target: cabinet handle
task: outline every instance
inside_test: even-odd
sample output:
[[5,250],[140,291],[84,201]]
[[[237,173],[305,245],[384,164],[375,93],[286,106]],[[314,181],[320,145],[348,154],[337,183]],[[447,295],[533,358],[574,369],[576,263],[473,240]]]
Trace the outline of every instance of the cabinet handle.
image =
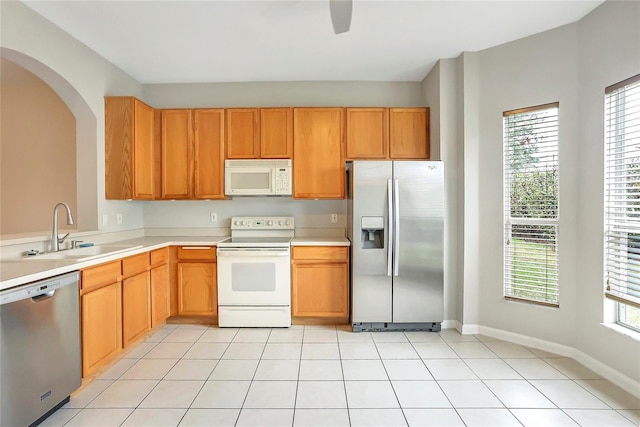
[[209,246],[208,246],[184,246],[180,248],[183,250],[209,250],[213,248]]

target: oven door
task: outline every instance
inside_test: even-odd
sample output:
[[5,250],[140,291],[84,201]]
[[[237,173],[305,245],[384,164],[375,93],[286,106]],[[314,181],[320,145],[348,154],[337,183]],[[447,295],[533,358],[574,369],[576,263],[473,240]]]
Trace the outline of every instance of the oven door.
[[217,253],[218,302],[220,306],[226,305],[249,306],[290,306],[290,248],[218,248]]

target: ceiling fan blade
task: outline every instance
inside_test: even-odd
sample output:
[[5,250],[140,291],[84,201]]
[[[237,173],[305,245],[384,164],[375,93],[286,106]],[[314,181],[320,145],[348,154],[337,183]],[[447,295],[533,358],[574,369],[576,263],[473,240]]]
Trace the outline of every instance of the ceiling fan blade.
[[349,31],[351,22],[352,10],[352,0],[329,0],[331,18],[335,34],[343,33]]

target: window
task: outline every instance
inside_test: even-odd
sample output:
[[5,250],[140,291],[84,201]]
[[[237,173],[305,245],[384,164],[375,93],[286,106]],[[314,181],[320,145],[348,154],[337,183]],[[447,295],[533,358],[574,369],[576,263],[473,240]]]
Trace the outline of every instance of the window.
[[640,74],[605,89],[605,276],[606,284],[605,295],[618,303],[618,323],[640,331]]
[[558,102],[503,113],[504,169],[504,298],[554,306],[558,306],[558,156]]

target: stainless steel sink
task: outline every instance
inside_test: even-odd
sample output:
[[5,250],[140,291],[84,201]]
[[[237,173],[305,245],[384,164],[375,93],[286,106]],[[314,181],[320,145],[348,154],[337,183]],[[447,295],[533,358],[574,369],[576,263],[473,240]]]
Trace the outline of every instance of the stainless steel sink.
[[105,256],[112,255],[140,248],[143,246],[141,245],[114,245],[104,244],[106,245],[101,245],[72,249],[46,253],[33,256],[27,256],[22,259],[37,260],[59,260],[82,261],[93,259]]

